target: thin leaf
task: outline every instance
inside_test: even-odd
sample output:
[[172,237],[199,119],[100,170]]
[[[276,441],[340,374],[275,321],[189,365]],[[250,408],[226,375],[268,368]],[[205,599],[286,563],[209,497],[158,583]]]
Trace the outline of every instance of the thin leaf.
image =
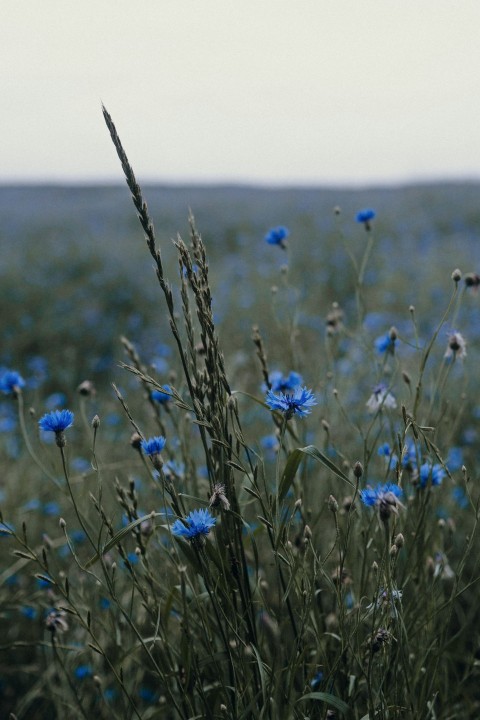
[[349,711],[349,707],[345,702],[333,695],[329,693],[321,692],[312,692],[300,698],[297,702],[300,702],[306,700],[316,700],[327,703],[327,704],[332,706],[344,714],[345,714]]
[[153,518],[163,516],[163,513],[149,513],[149,514],[141,517],[130,523],[115,534],[102,548],[101,552],[97,553],[85,563],[85,568],[89,568],[94,564],[106,553],[121,542],[132,530],[143,522]]

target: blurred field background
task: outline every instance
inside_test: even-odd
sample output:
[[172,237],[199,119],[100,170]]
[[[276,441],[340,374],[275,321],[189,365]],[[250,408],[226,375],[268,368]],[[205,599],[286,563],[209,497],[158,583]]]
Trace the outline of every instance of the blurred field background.
[[[413,314],[421,348],[432,338],[453,290],[452,271],[458,268],[465,274],[480,271],[480,184],[440,184],[351,190],[330,188],[272,189],[249,187],[166,187],[147,185],[143,188],[163,257],[166,275],[178,289],[179,267],[172,241],[179,234],[187,241],[189,208],[207,248],[214,314],[232,387],[263,399],[262,374],[251,337],[253,325],[260,328],[272,371],[298,371],[317,394],[319,405],[309,422],[304,440],[322,447],[346,467],[365,460],[366,444],[352,429],[365,415],[365,404],[376,382],[385,375],[385,362],[374,343],[395,325],[399,339],[391,373],[398,403],[411,404],[411,390],[401,378],[402,371],[414,377],[418,363]],[[111,386],[115,381],[135,417],[140,417],[147,434],[153,434],[156,422],[139,381],[119,365],[128,361],[121,336],[132,342],[145,367],[162,384],[181,384],[180,367],[151,260],[126,186],[96,187],[29,186],[0,188],[1,367],[17,369],[27,382],[23,394],[31,435],[41,414],[62,406],[79,413],[68,442],[69,457],[77,485],[92,489],[88,424],[96,412],[101,419],[103,448],[99,450],[107,472],[122,482],[143,472],[129,444],[132,428]],[[10,538],[4,536],[0,550],[1,609],[0,717],[16,710],[19,718],[58,717],[41,687],[49,668],[42,611],[49,604],[41,587],[31,586],[17,574]],[[433,367],[442,365],[449,332],[460,331],[468,342],[467,359],[456,363],[434,415],[439,428],[435,439],[446,459],[451,447],[457,450],[456,472],[464,462],[474,476],[480,453],[477,365],[480,336],[479,296],[461,282],[461,307],[442,325],[432,356]],[[33,543],[46,542],[61,548],[59,517],[75,523],[72,512],[62,507],[55,487],[42,478],[24,449],[15,401],[0,397],[1,508],[4,520],[19,528],[26,519]],[[355,294],[355,275],[349,255],[360,259],[368,237],[354,215],[365,206],[376,209],[373,250],[365,274],[360,315]],[[246,398],[239,397],[247,443],[261,452],[260,439],[272,433],[270,415]],[[79,684],[91,682],[92,663],[83,644],[71,666]],[[479,647],[478,627],[473,627],[469,638],[461,637],[458,665],[470,663]],[[287,251],[264,242],[265,232],[280,224],[290,229]],[[334,339],[327,337],[327,319],[334,302],[342,309],[344,333]],[[449,492],[439,501],[438,517],[448,518],[462,511]],[[472,701],[461,717],[475,717],[475,675],[469,674],[463,689]],[[77,387],[86,379],[95,383],[96,393],[82,409]],[[144,678],[137,689],[139,708],[158,699]],[[41,458],[56,473],[56,454],[42,437]],[[374,442],[367,454],[372,458],[372,478],[384,481]],[[458,623],[472,621],[472,604],[467,602]],[[124,718],[113,694],[103,697]],[[435,379],[427,373],[425,385],[427,397]],[[109,713],[84,699],[91,712]],[[151,495],[142,510],[151,511]],[[175,450],[176,460],[186,450]],[[331,393],[337,389],[340,405]]]

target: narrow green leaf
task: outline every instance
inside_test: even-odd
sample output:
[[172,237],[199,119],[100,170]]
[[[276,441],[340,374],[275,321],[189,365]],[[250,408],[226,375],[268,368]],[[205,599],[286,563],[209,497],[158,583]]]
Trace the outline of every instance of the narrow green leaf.
[[149,514],[141,517],[130,523],[115,534],[103,547],[100,553],[97,553],[87,561],[85,568],[89,568],[99,560],[101,555],[102,556],[124,539],[133,529],[143,522],[150,519],[153,517],[158,517],[163,516],[163,513],[149,513]]
[[345,714],[349,711],[349,707],[345,702],[333,695],[329,693],[321,692],[312,692],[300,698],[297,702],[300,702],[306,700],[317,700],[328,704],[334,707],[341,712]]
[[280,483],[279,490],[279,503],[284,499],[292,483],[304,454],[318,461],[334,474],[353,487],[353,483],[350,480],[326,455],[313,445],[310,445],[303,448],[298,448],[294,450],[289,454]]

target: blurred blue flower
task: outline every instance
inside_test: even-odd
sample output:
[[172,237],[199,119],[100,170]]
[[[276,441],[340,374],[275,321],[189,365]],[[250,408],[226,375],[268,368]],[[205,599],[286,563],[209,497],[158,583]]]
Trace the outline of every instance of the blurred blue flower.
[[151,456],[157,455],[161,453],[166,443],[166,439],[162,436],[156,436],[149,439],[141,441],[141,446],[143,451],[146,455]]
[[164,385],[164,390],[167,392],[163,392],[157,389],[153,390],[151,393],[151,397],[160,404],[165,404],[171,400],[171,389],[169,385]]
[[421,465],[419,473],[420,485],[422,488],[426,487],[430,479],[432,486],[439,486],[445,476],[445,472],[440,464],[435,464],[434,466],[431,462],[427,462]]
[[447,457],[446,464],[447,467],[450,472],[454,472],[460,469],[463,465],[463,452],[461,448],[456,446],[452,446],[449,450]]
[[91,464],[87,459],[80,457],[74,457],[71,462],[71,468],[76,472],[83,473],[88,471],[92,469]]
[[41,507],[41,503],[39,499],[37,498],[32,498],[32,499],[28,501],[23,505],[21,509],[24,511],[33,511],[37,510]]
[[370,413],[374,413],[385,408],[388,409],[394,409],[398,406],[394,397],[383,383],[380,383],[374,387],[372,394],[368,400],[366,405]]
[[191,511],[184,521],[180,520],[176,520],[172,527],[172,532],[177,536],[189,539],[195,539],[199,537],[208,535],[210,530],[216,524],[216,519],[213,517],[208,509],[199,509]]
[[74,415],[71,411],[63,409],[65,410],[56,410],[46,414],[39,420],[39,426],[44,431],[53,432],[57,434],[62,432],[73,425]]
[[284,414],[287,420],[297,413],[299,417],[304,417],[311,412],[310,408],[318,403],[312,391],[304,387],[300,387],[292,394],[279,393],[275,394],[271,389],[266,396],[266,404],[272,410],[278,410]]
[[321,671],[317,671],[310,681],[310,686],[313,690],[317,690],[320,686],[322,682],[324,677],[324,673]]
[[75,677],[78,679],[82,680],[88,677],[92,676],[93,672],[91,667],[92,666],[84,664],[86,665],[81,665],[76,668],[74,672]]
[[264,238],[267,243],[274,245],[278,245],[284,248],[286,247],[285,241],[288,237],[290,233],[286,227],[282,226],[277,226],[279,227],[272,228],[268,231]]
[[464,488],[457,486],[452,489],[452,498],[459,508],[464,509],[468,508],[469,502],[468,497],[465,492]]
[[280,392],[284,393],[288,391],[295,390],[302,385],[303,381],[302,377],[299,373],[292,371],[286,377],[279,371],[274,371],[269,374],[269,379],[272,392]]
[[374,210],[370,208],[365,209],[361,210],[356,214],[356,220],[357,222],[365,224],[366,226],[375,218],[376,214]]
[[9,370],[3,369],[0,373],[0,390],[5,394],[15,394],[19,390],[25,386],[25,382],[21,375],[16,371]]
[[378,483],[374,488],[368,487],[360,492],[361,499],[364,504],[368,506],[374,506],[379,505],[390,493],[396,498],[401,497],[403,493],[402,489],[394,483],[390,483],[382,484]]
[[395,349],[395,341],[391,338],[390,333],[386,333],[386,334],[376,338],[374,342],[375,349],[381,354],[388,353],[393,354]]
[[52,516],[59,515],[61,510],[60,506],[57,502],[53,501],[46,503],[43,507],[43,513],[48,516]]
[[111,605],[111,601],[107,598],[105,597],[101,597],[99,602],[100,606],[101,609],[104,610],[109,609]]
[[66,404],[67,398],[65,394],[61,392],[56,392],[47,397],[45,401],[45,405],[47,409],[52,410],[58,406],[62,407]]
[[25,618],[34,620],[37,616],[37,612],[36,608],[33,607],[28,605],[25,605],[20,607],[20,612]]

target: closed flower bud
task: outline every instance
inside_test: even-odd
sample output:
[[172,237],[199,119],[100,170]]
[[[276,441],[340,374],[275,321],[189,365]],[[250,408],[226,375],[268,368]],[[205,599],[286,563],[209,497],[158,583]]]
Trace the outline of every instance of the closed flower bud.
[[363,474],[363,468],[362,464],[358,461],[357,461],[354,466],[353,471],[355,477],[359,479]]
[[305,525],[304,532],[304,538],[307,539],[311,539],[312,537],[312,532],[310,527],[308,526],[310,525]]
[[400,549],[404,546],[404,542],[405,542],[403,534],[399,533],[396,537],[395,540],[395,544],[398,549]]
[[95,431],[96,430],[99,428],[100,424],[100,419],[98,415],[95,415],[92,420],[92,427]]
[[458,283],[461,279],[462,275],[461,271],[457,268],[452,273],[452,280],[456,283]]
[[81,395],[85,397],[93,397],[96,393],[95,387],[92,381],[84,380],[77,388],[77,392]]
[[398,548],[395,544],[393,545],[392,545],[389,552],[390,556],[390,557],[395,558],[398,553]]
[[330,494],[328,501],[328,505],[329,509],[332,513],[336,513],[338,510],[338,503],[334,496]]
[[130,442],[131,445],[134,449],[139,450],[141,449],[142,439],[142,438],[137,432],[133,433],[131,437]]

